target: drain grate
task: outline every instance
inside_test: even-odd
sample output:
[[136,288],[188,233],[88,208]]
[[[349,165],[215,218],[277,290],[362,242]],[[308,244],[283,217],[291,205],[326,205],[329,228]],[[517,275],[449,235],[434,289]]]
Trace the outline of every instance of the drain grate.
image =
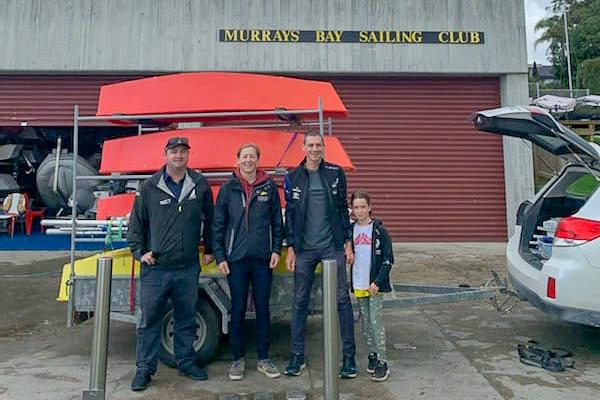
[[308,398],[307,394],[300,390],[289,390],[289,391],[277,393],[271,392],[259,392],[251,394],[222,394],[218,396],[218,400],[307,400]]

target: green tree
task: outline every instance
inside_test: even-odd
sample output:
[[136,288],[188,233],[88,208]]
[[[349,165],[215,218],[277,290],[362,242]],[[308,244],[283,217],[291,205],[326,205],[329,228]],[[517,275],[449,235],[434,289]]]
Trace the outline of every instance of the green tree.
[[583,81],[576,79],[580,64],[589,59],[600,57],[600,0],[553,0],[549,8],[553,15],[538,22],[535,27],[536,31],[541,31],[541,35],[535,44],[548,42],[548,59],[554,67],[555,76],[566,86],[568,85],[568,77],[566,59],[566,45],[564,29],[563,11],[567,9],[567,16],[571,56],[571,65],[575,83]]
[[589,88],[592,93],[596,94],[600,94],[600,57],[598,57],[593,59],[589,59],[581,63],[578,68],[578,79],[583,87]]

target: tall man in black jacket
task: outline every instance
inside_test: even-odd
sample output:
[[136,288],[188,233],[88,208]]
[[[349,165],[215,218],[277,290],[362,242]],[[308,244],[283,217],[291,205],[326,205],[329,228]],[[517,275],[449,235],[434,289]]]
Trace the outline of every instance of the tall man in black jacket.
[[352,236],[347,205],[346,177],[341,167],[323,160],[324,140],[318,132],[307,132],[304,137],[303,149],[305,153],[305,160],[286,176],[284,187],[286,200],[286,237],[288,248],[286,263],[287,268],[294,273],[294,297],[292,311],[292,357],[285,371],[287,376],[299,376],[305,366],[304,352],[306,324],[310,294],[317,264],[323,259],[335,259],[337,263],[337,299],[340,330],[343,346],[343,363],[339,376],[343,378],[354,378],[357,374],[355,358],[355,346],[353,317],[346,271],[346,262],[351,264],[353,260]]
[[171,137],[165,147],[165,166],[142,184],[140,194],[136,198],[129,222],[128,243],[135,258],[141,262],[140,291],[142,316],[137,332],[136,373],[130,388],[135,391],[145,390],[157,368],[157,360],[160,343],[161,323],[169,297],[173,306],[174,316],[174,349],[178,373],[196,380],[207,380],[206,370],[197,365],[193,345],[197,329],[195,319],[198,291],[197,284],[200,270],[198,248],[202,238],[205,245],[204,265],[212,261],[212,240],[210,236],[214,208],[210,187],[204,177],[187,167],[190,147],[186,137]]

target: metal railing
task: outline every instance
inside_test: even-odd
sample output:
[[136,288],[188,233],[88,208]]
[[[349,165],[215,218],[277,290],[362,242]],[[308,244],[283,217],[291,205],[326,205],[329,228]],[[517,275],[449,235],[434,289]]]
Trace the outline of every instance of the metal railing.
[[551,95],[563,97],[569,97],[574,98],[591,95],[590,89],[566,89],[542,88],[539,83],[529,83],[529,97],[536,99],[545,95]]

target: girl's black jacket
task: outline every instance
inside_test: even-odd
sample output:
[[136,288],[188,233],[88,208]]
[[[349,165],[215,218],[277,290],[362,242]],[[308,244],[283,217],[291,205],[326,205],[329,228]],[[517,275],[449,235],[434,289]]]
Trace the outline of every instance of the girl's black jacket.
[[[370,282],[376,284],[379,288],[379,292],[391,292],[390,277],[390,271],[394,262],[394,258],[391,239],[381,220],[373,219],[373,234],[370,275]],[[354,232],[355,221],[351,225],[352,232]],[[352,269],[350,276],[352,280]]]
[[234,173],[221,187],[217,198],[214,215],[213,230],[214,243],[213,244],[214,254],[217,264],[223,261],[235,262],[247,257],[253,257],[268,260],[272,253],[280,254],[283,237],[283,225],[280,198],[276,184],[269,178],[255,184],[248,200],[239,179]]

